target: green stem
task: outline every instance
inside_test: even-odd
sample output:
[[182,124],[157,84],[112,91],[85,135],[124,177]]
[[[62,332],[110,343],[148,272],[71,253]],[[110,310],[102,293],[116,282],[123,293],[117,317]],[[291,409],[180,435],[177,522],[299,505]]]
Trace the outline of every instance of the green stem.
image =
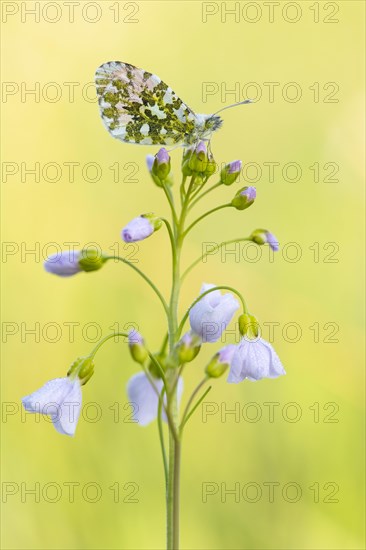
[[214,291],[222,289],[230,291],[237,295],[241,302],[243,309],[243,313],[247,313],[248,309],[244,298],[241,293],[234,288],[230,286],[224,285],[218,285],[200,294],[194,301],[187,310],[182,319],[178,329],[178,335],[180,336],[181,332],[192,308],[203,298],[210,293]]
[[104,259],[109,260],[115,260],[120,261],[124,263],[130,267],[140,275],[148,284],[153,290],[158,297],[162,304],[168,317],[169,315],[169,309],[167,304],[164,298],[159,290],[149,277],[133,264],[127,260],[121,257],[117,256],[108,256]]
[[159,437],[162,455],[163,461],[165,481],[166,490],[167,492],[169,475],[168,462],[165,447],[163,427],[162,417],[163,401],[165,391],[164,387],[160,394],[158,408],[158,418],[157,416],[158,423],[158,427]]
[[163,189],[171,209],[174,226],[176,226],[178,222],[178,219],[175,208],[174,203],[173,197],[171,191],[169,187],[166,183],[162,182],[162,187]]
[[[167,414],[172,415],[173,430],[169,423],[169,470],[167,491],[166,495],[167,517],[167,550],[179,550],[179,509],[181,442],[177,431],[178,421],[178,409],[176,385],[177,381],[176,374],[176,368],[169,368],[167,372]],[[184,225],[195,176],[192,176],[188,189],[184,196],[180,217],[177,223],[174,221],[175,233],[175,255],[173,259],[173,271],[171,297],[170,299],[168,320],[169,328],[169,345],[170,357],[173,358],[174,354],[174,348],[177,340],[178,316],[178,305],[180,286],[180,259],[184,238]]]
[[185,185],[187,178],[188,177],[183,175],[182,182],[180,186],[180,194],[181,204],[183,205],[185,197],[186,192],[185,191]]
[[205,196],[215,189],[222,185],[221,181],[211,187],[201,194],[194,200],[192,202],[190,205],[189,210],[194,206]]
[[182,436],[183,429],[185,425],[205,398],[212,388],[210,385],[194,406],[189,412],[185,418],[183,424],[182,422],[181,427],[182,431],[180,433]]
[[100,340],[93,349],[89,355],[90,358],[93,359],[100,348],[105,342],[112,338],[123,336],[128,338],[128,333],[120,332],[119,332],[108,335]]
[[184,233],[184,237],[190,232],[192,228],[202,220],[215,212],[224,208],[231,207],[232,207],[231,203],[227,203],[216,207],[209,211],[203,214],[199,217],[186,229]]
[[217,251],[221,249],[223,246],[231,244],[236,243],[247,241],[251,241],[252,240],[248,237],[244,237],[246,238],[241,238],[225,241],[219,244],[218,244],[210,250],[203,254],[194,261],[184,272],[181,277],[181,282],[182,282],[191,270],[204,259],[208,256]]
[[176,254],[175,245],[175,237],[173,233],[173,231],[169,222],[169,221],[164,218],[160,218],[166,226],[168,231],[170,241],[171,245],[172,254],[173,262],[174,264]]
[[182,419],[179,430],[181,435],[183,430],[184,426],[189,418],[193,413],[202,401],[207,394],[210,389],[210,387],[205,393],[198,402],[192,410],[190,411],[191,404],[192,404],[196,396],[202,387],[206,384],[209,379],[208,377],[205,377],[198,385],[193,392],[188,401],[182,417]]

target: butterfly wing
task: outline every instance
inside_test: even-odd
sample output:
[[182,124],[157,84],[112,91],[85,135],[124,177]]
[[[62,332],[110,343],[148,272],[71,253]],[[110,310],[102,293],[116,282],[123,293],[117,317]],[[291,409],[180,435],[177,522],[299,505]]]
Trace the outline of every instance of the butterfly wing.
[[100,113],[105,126],[112,136],[125,142],[147,145],[157,144],[162,145],[173,145],[179,143],[189,143],[195,133],[197,122],[196,114],[174,93],[174,91],[157,76],[126,63],[115,61],[102,64],[97,70],[95,77]]

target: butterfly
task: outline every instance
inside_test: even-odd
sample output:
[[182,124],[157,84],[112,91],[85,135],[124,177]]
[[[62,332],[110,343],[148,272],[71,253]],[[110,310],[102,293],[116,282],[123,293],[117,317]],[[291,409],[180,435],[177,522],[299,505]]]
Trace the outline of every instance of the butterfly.
[[[102,65],[96,70],[95,79],[98,101],[102,120],[106,128],[112,136],[124,142],[145,145],[177,145],[190,146],[202,140],[208,141],[214,131],[218,130],[222,126],[223,120],[216,114],[195,114],[193,110],[177,96],[175,92],[156,75],[127,63],[116,61],[110,61]],[[239,104],[251,102],[246,100]]]

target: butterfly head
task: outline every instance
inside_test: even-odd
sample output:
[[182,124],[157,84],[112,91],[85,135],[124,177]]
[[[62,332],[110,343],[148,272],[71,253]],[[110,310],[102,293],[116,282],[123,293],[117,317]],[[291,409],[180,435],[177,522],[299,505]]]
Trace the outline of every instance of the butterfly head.
[[213,132],[219,129],[223,125],[223,120],[217,115],[211,115],[200,114],[196,115],[197,121],[196,130],[196,134],[194,137],[194,142],[202,140],[209,140]]

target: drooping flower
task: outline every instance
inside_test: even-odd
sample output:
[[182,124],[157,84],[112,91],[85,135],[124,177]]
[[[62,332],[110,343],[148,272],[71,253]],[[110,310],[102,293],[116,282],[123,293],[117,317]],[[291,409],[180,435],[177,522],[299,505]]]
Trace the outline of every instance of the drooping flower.
[[[141,426],[145,426],[147,425],[157,418],[159,399],[157,394],[145,373],[137,373],[129,379],[127,386],[127,391],[129,399],[133,407],[133,419]],[[159,394],[161,394],[163,387],[163,382],[161,378],[152,378],[155,387]],[[183,381],[180,377],[177,384],[177,393],[178,407],[179,405],[183,389]],[[163,410],[163,419],[166,420],[166,416]],[[166,403],[166,397],[164,394],[164,403]]]
[[79,417],[81,408],[82,401],[81,384],[77,376],[72,378],[68,377],[54,379],[49,381],[39,389],[22,399],[23,406],[27,412],[44,414],[50,416],[54,426],[59,433],[71,436],[74,435]]
[[157,230],[161,228],[162,222],[160,219],[155,217],[151,212],[150,214],[145,214],[135,218],[128,223],[122,231],[122,239],[127,243],[139,241],[143,240],[153,234]]
[[272,233],[265,229],[258,229],[254,231],[253,231],[249,238],[254,242],[259,245],[268,244],[273,251],[278,251],[279,249],[279,244],[278,240]]
[[[206,295],[195,304],[191,309],[189,314],[190,324],[193,331],[200,336],[203,342],[216,342],[220,337],[222,333],[230,322],[235,312],[239,307],[238,301],[229,293],[222,295],[220,290],[214,290]],[[202,284],[201,294],[216,286],[214,284]]]
[[244,337],[236,348],[231,361],[230,371],[227,381],[230,383],[237,383],[247,379],[252,381],[256,381],[265,378],[276,378],[286,373],[282,364],[277,354],[270,343],[261,338],[253,340]]
[[248,186],[250,187],[245,187],[238,191],[233,199],[232,198],[231,204],[238,210],[242,210],[246,209],[253,204],[256,198],[256,188],[252,186]]
[[218,351],[214,356],[208,365],[206,366],[205,371],[208,377],[213,378],[218,378],[224,374],[231,363],[231,361],[236,349],[236,345],[231,344]]
[[63,277],[68,277],[76,274],[82,271],[87,272],[98,270],[104,265],[106,258],[103,254],[101,254],[96,250],[90,250],[87,249],[79,251],[64,251],[48,256],[44,263],[44,267],[47,272]]
[[242,162],[239,160],[237,160],[225,165],[221,171],[220,182],[226,185],[230,185],[234,183],[237,179],[240,174],[242,166]]

